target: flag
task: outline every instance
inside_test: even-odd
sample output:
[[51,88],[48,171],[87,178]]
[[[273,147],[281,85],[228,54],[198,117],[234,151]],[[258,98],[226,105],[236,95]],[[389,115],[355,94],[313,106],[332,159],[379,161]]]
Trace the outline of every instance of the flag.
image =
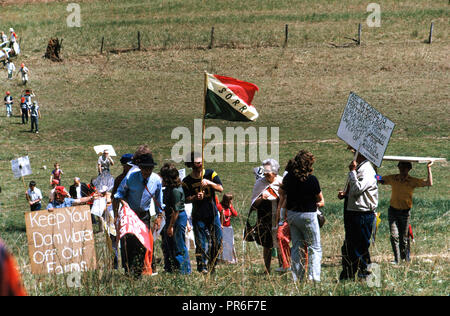
[[206,91],[205,100],[205,119],[221,119],[229,121],[254,121],[258,118],[258,113],[256,109],[251,103],[255,93],[259,88],[254,84],[229,77],[210,74],[207,73]]

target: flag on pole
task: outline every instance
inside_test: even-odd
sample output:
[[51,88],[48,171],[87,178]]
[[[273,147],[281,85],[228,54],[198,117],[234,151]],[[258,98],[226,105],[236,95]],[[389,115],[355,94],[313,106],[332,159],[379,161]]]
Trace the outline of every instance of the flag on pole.
[[205,107],[204,119],[221,119],[229,121],[255,121],[258,117],[258,113],[256,109],[251,103],[255,93],[259,89],[255,84],[228,77],[206,73],[206,80]]

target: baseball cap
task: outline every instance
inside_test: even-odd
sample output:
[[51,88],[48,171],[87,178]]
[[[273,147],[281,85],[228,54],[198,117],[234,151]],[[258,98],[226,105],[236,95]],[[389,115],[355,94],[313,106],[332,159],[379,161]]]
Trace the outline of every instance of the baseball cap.
[[129,153],[122,155],[122,157],[120,159],[121,164],[125,164],[129,163],[132,159],[133,158],[133,154]]

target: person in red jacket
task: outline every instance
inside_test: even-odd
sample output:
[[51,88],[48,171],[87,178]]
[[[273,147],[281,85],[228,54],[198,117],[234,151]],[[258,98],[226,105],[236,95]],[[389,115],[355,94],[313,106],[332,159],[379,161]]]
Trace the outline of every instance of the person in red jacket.
[[26,296],[27,294],[23,286],[20,275],[18,268],[17,270],[16,262],[13,256],[9,253],[1,239],[0,240],[0,296]]
[[232,204],[233,197],[232,194],[224,194],[221,203],[216,195],[215,198],[216,204],[220,214],[222,228],[223,238],[223,247],[222,260],[229,263],[233,264],[237,263],[237,259],[236,252],[234,246],[234,232],[233,228],[231,224],[231,217],[236,217],[238,214],[234,208]]

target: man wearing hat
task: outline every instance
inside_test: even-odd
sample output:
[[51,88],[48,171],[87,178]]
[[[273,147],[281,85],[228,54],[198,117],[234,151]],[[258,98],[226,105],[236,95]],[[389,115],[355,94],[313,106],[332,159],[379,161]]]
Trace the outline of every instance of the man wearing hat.
[[[115,201],[114,206],[114,215],[116,219],[118,218],[119,204],[127,206],[133,210],[146,226],[150,229],[150,222],[151,218],[150,209],[151,201],[154,200],[157,217],[154,224],[158,227],[162,218],[162,185],[160,177],[153,172],[154,166],[157,165],[154,161],[151,152],[134,158],[132,162],[139,167],[140,171],[131,172],[126,175],[120,184],[114,196]],[[128,234],[121,239],[121,248],[122,264],[126,272],[136,277],[140,277],[144,269],[144,262],[146,253],[146,249],[134,235]]]
[[68,192],[66,191],[64,186],[57,186],[55,189],[55,197],[53,201],[48,204],[46,208],[48,211],[52,211],[56,208],[59,208],[70,207],[74,205],[86,204],[87,203],[94,200],[97,196],[98,195],[94,195],[87,197],[83,197],[79,199],[76,199],[70,198]]

